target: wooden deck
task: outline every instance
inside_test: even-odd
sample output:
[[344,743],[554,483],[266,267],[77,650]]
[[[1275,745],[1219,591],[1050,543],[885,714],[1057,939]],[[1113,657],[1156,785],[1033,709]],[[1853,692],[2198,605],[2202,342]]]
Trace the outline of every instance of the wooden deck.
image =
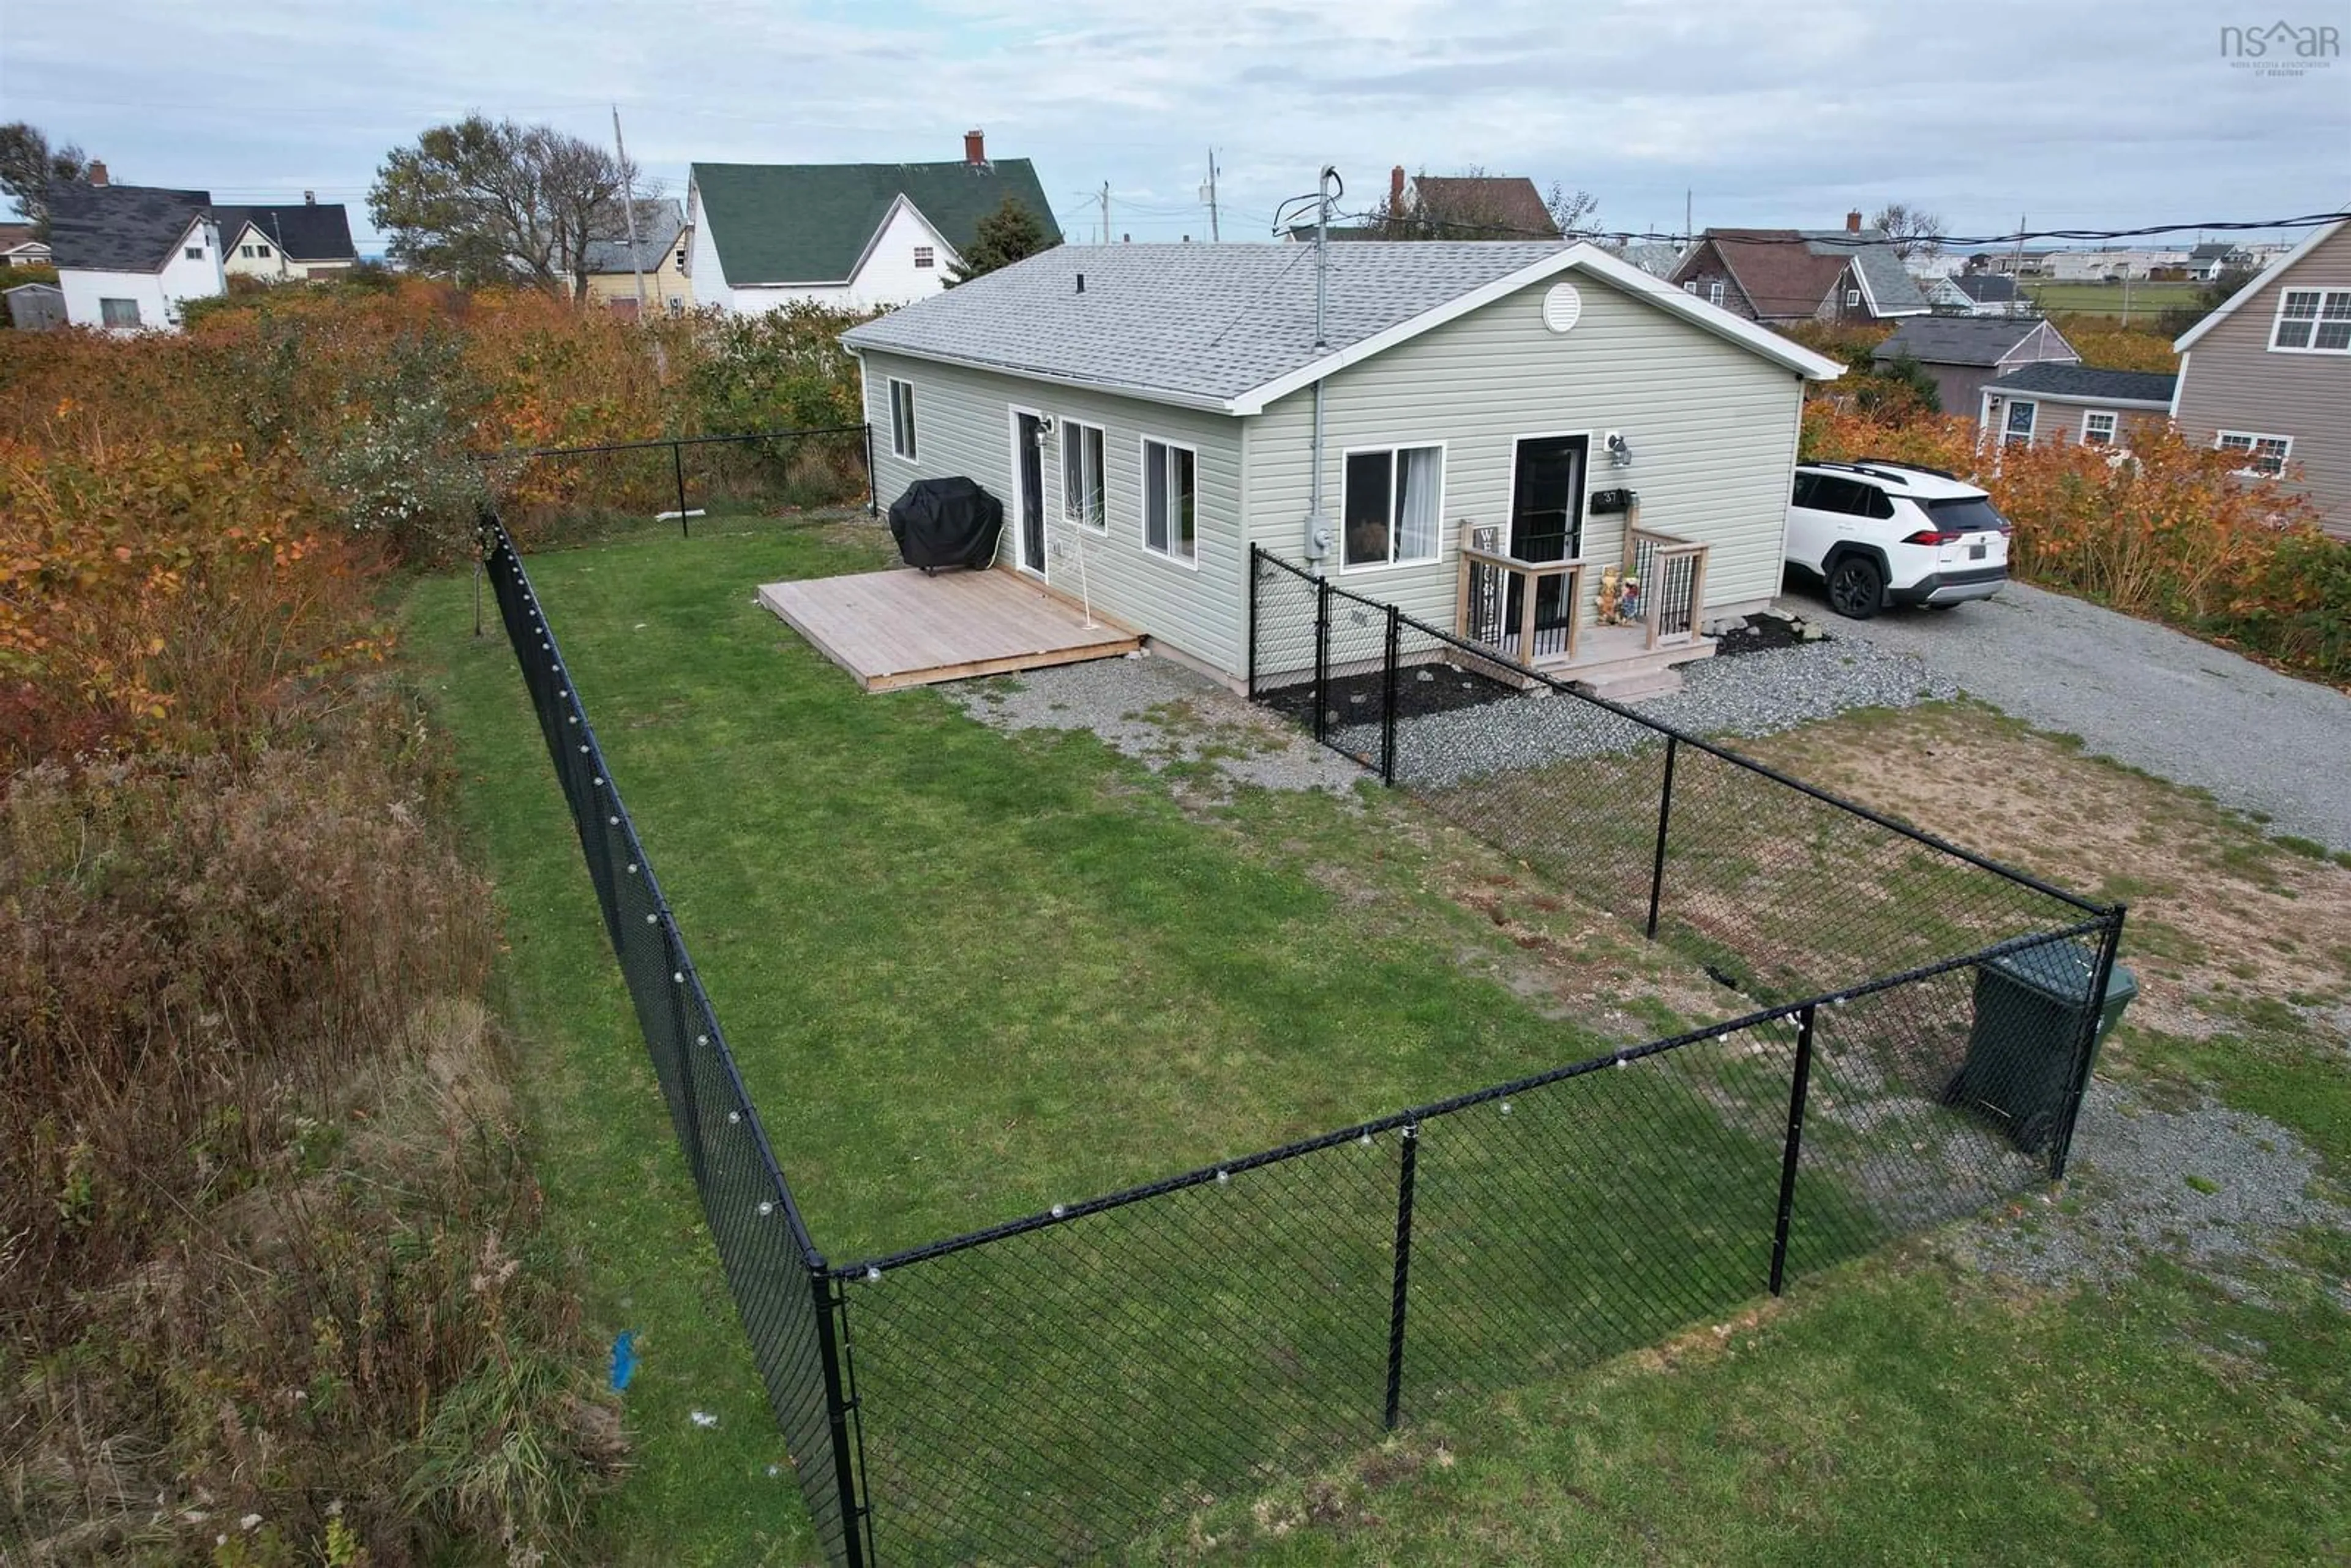
[[1090,626],[1083,611],[1008,570],[946,570],[931,577],[909,568],[884,571],[773,583],[759,588],[759,601],[870,691],[882,691],[1120,655],[1141,647],[1142,635],[1095,612]]

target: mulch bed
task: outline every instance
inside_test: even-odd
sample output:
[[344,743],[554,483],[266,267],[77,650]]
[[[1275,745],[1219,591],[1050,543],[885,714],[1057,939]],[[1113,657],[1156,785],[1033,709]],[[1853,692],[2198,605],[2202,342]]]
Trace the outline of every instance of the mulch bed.
[[[1715,657],[1720,658],[1809,645],[1799,631],[1806,622],[1768,614],[1754,614],[1718,633]],[[1834,637],[1825,634],[1816,641],[1834,641]]]
[[[1397,717],[1399,722],[1519,697],[1519,689],[1465,669],[1439,662],[1410,666],[1397,672]],[[1336,726],[1377,723],[1384,703],[1381,671],[1332,678],[1327,684],[1329,711],[1337,716],[1329,721]],[[1314,715],[1313,685],[1309,682],[1259,691],[1259,701],[1311,730]]]

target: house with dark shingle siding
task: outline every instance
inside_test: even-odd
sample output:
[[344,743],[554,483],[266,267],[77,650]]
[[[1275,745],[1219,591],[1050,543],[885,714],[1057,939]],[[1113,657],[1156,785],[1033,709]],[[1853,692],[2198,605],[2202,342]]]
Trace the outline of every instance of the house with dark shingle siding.
[[101,173],[98,183],[61,183],[47,191],[51,248],[70,325],[125,331],[176,329],[184,300],[221,295],[226,287],[209,193],[105,183]]
[[1873,351],[1873,363],[1883,367],[1907,357],[1917,362],[1936,386],[1942,413],[1970,417],[1976,413],[1984,385],[2023,366],[2046,361],[2077,363],[2081,356],[2053,325],[2032,318],[1975,318],[1937,315],[1907,319]]
[[796,165],[695,163],[687,194],[688,266],[696,304],[752,314],[802,301],[859,308],[901,304],[937,292],[977,234],[977,225],[1009,196],[1029,209],[1050,241],[1059,242],[1060,231],[1032,164],[1027,159],[988,161],[979,131],[966,134],[966,158],[955,162]]
[[1885,233],[1863,228],[1857,211],[1842,230],[1709,229],[1701,234],[1669,278],[1686,291],[1751,320],[1766,323],[1877,321],[1928,314],[1930,305]]

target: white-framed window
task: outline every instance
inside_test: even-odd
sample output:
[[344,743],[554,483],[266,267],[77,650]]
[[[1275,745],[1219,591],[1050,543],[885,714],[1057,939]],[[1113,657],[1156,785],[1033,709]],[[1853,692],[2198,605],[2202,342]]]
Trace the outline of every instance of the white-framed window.
[[2351,289],[2287,289],[2282,291],[2269,347],[2273,351],[2351,353]]
[[1066,419],[1061,422],[1062,450],[1062,496],[1064,517],[1071,522],[1106,532],[1107,525],[1104,484],[1104,430],[1101,426]]
[[1141,441],[1143,480],[1143,545],[1146,550],[1196,568],[1196,451],[1192,447],[1145,436]]
[[2008,404],[2002,433],[2002,444],[2030,444],[2034,432],[2038,404],[2032,401],[2014,400]]
[[1699,286],[1697,280],[1693,279],[1685,282],[1682,286],[1683,290],[1689,295],[1696,296],[1699,290]]
[[2118,428],[2118,415],[2112,411],[2085,410],[2083,415],[2080,435],[2081,444],[2086,445],[2110,445],[2115,444]]
[[895,378],[890,378],[887,382],[890,403],[892,452],[896,457],[912,461],[916,458],[916,437],[914,389],[911,383]]
[[1726,296],[1726,286],[1721,280],[1714,280],[1708,283],[1708,298],[1709,304],[1719,307],[1723,306]]
[[135,298],[101,298],[99,301],[102,326],[112,328],[134,328],[141,325],[139,303]]
[[250,243],[240,246],[240,255],[246,258],[253,258],[255,255],[255,248]]
[[200,260],[204,259],[205,253],[202,245],[186,246],[183,254],[188,260]]
[[255,246],[255,254],[260,258],[269,258],[272,255],[271,247],[265,243]]
[[1863,304],[1862,291],[1856,287],[1850,287],[1845,292],[1845,305],[1847,308],[1857,308]]
[[2246,455],[2248,461],[2238,472],[2251,476],[2275,476],[2281,474],[2291,454],[2293,437],[2253,433],[2221,431],[2217,434],[2216,446],[2220,450]]
[[935,247],[928,246],[915,246],[914,249],[914,267],[918,269],[929,269],[935,267]]
[[1432,445],[1348,451],[1344,455],[1342,505],[1343,565],[1350,570],[1437,560],[1440,543],[1444,475],[1444,447]]

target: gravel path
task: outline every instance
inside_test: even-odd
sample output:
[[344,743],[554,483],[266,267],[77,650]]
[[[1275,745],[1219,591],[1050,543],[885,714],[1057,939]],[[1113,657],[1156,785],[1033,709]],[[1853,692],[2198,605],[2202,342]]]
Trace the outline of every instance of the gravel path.
[[2351,852],[2351,695],[2296,679],[2179,632],[2067,597],[2012,583],[2000,596],[1944,612],[1890,612],[1865,623],[1834,622],[1813,595],[1792,593],[1782,603],[1808,618],[1827,621],[1841,640],[1917,658],[1934,676],[2042,728],[2080,735],[2091,750],[2174,781],[2209,789],[2222,804],[2271,817],[2276,829]]
[[[1864,641],[1834,640],[1768,652],[1710,659],[1682,667],[1685,687],[1677,693],[1627,705],[1645,716],[1697,734],[1751,737],[1784,731],[1860,706],[1901,707],[1954,695],[1956,687],[1913,658],[1886,652]],[[1399,779],[1418,785],[1441,785],[1500,770],[1622,752],[1660,743],[1655,732],[1576,698],[1544,693],[1408,719],[1398,727]],[[1371,752],[1378,745],[1374,727],[1351,725],[1338,734],[1342,742]]]
[[[2256,1299],[2261,1291],[2242,1272],[2256,1267],[2293,1267],[2275,1244],[2288,1233],[2313,1227],[2339,1228],[2351,1222],[2351,1211],[2314,1186],[2320,1161],[2291,1131],[2267,1119],[2206,1102],[2176,1112],[2154,1108],[2124,1088],[2102,1080],[2093,1082],[2076,1134],[2065,1194],[2049,1193],[2016,1217],[1966,1228],[1959,1237],[1959,1252],[1975,1265],[2048,1286],[2110,1284],[2135,1272],[2143,1258],[2162,1252],[2200,1269],[2237,1294]],[[2351,1281],[2335,1281],[2335,1293],[2351,1308]],[[2071,1213],[2062,1201],[2070,1196],[2082,1200]]]

